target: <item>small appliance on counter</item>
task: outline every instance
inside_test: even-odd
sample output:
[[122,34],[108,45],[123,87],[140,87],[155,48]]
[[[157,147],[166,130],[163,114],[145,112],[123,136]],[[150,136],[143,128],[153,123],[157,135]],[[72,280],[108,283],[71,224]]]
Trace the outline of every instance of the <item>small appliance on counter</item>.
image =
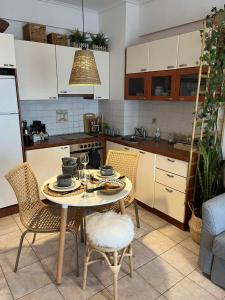
[[33,142],[48,140],[49,136],[46,130],[46,125],[42,123],[42,122],[38,120],[34,120],[32,124],[30,126],[30,131],[33,137]]

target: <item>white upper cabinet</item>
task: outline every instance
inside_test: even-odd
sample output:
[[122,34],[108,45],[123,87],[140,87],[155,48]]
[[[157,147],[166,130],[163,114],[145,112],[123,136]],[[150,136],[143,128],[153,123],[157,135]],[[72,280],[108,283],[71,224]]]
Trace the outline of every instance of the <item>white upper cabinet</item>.
[[171,70],[177,68],[178,43],[179,37],[177,36],[173,36],[173,37],[157,40],[149,43],[149,71]]
[[94,51],[94,54],[98,70],[101,82],[101,85],[97,86],[94,86],[94,98],[97,99],[109,99],[109,53],[107,52],[98,51]]
[[56,60],[55,57],[55,46],[53,45],[41,43],[26,41],[21,41],[19,40],[15,42],[16,57],[17,65],[18,83],[20,100],[41,100],[56,99],[58,98],[57,91]]
[[126,72],[127,74],[132,73],[136,73],[145,72],[149,71],[149,43],[145,43],[147,44],[143,44],[134,46],[127,48],[126,57]]
[[62,46],[56,46],[56,54],[57,66],[58,88],[58,94],[62,95],[65,94],[76,94],[78,95],[93,94],[93,86],[70,86],[69,83],[70,76],[73,63],[74,59],[75,51],[79,49],[77,48]]
[[14,36],[10,34],[8,34],[0,33],[0,68],[15,68],[16,66],[15,52],[14,41]]
[[180,68],[195,67],[199,65],[199,60],[201,53],[201,42],[200,33],[199,31],[195,31],[189,33],[183,34],[179,36],[178,58],[178,68]]

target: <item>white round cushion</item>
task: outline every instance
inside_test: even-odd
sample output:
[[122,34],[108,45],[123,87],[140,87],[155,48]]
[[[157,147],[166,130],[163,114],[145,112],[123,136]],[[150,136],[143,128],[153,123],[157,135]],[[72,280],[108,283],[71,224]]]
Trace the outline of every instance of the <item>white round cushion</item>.
[[134,237],[134,226],[132,220],[129,215],[124,215],[118,214],[112,211],[105,213],[97,213],[88,217],[86,230],[88,237],[91,242],[97,246],[108,248],[119,249],[125,248],[130,244]]

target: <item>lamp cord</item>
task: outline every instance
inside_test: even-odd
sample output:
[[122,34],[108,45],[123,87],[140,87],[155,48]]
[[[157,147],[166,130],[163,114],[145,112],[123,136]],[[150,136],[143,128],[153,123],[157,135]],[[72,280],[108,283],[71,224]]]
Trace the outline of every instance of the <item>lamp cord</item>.
[[82,20],[83,24],[82,22],[83,26],[83,37],[84,35],[84,0],[82,0]]

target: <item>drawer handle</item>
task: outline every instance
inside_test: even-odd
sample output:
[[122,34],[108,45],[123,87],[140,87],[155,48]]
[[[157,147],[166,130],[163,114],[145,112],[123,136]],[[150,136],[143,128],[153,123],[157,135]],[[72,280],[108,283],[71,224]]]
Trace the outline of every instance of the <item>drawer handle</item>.
[[173,99],[172,97],[170,97],[166,99],[170,100],[174,100]]
[[124,148],[125,150],[129,150],[129,148],[125,147]]
[[173,190],[166,188],[165,189],[166,191],[170,193],[174,192],[173,191]]
[[182,97],[178,99],[181,101],[186,100]]
[[175,67],[173,65],[169,65],[168,67],[167,65],[167,69],[171,69]]
[[4,66],[9,66],[9,64],[4,64]]
[[175,160],[167,158],[167,159],[169,162],[173,162],[174,164]]
[[142,151],[138,151],[140,152],[139,153],[144,154],[146,153]]
[[146,68],[142,68],[141,70],[142,72],[146,71]]
[[183,67],[188,65],[187,64],[180,64],[179,67]]
[[170,174],[165,174],[170,178],[174,178],[174,176]]
[[9,64],[10,67],[14,67],[14,64]]

